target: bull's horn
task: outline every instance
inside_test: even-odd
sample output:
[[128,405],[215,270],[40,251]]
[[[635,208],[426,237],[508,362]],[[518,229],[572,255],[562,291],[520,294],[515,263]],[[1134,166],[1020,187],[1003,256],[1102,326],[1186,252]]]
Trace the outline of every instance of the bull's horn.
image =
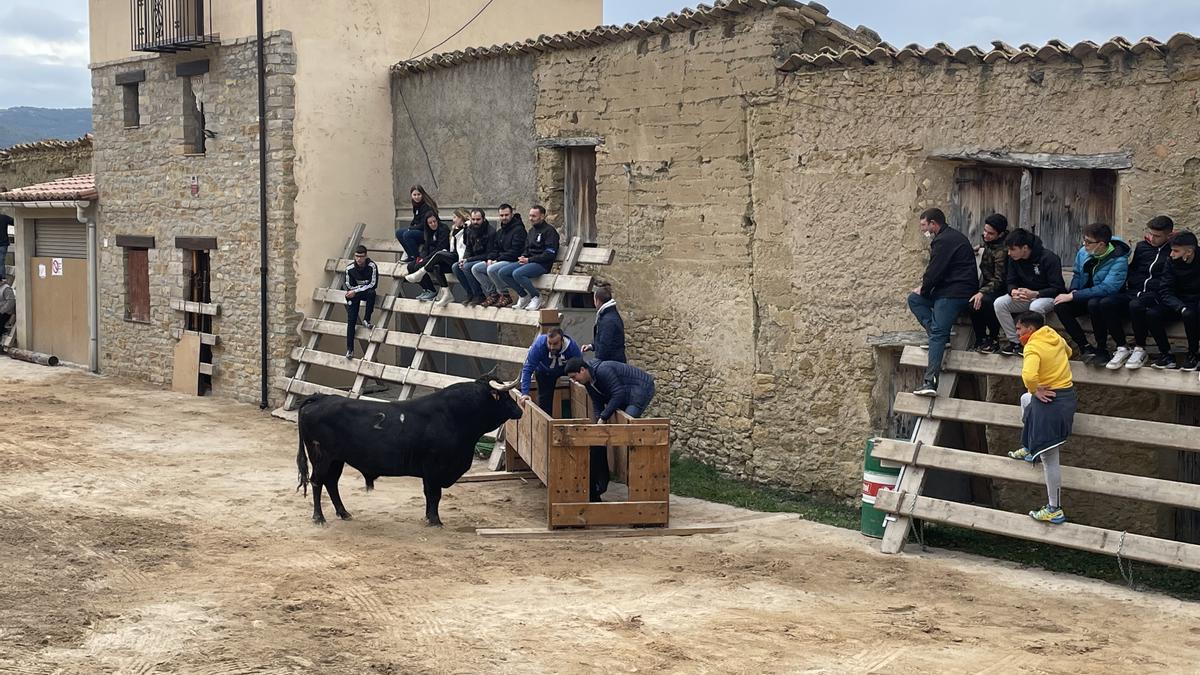
[[489,386],[490,386],[497,391],[509,391],[513,389],[518,385],[520,380],[519,378],[509,383],[505,384],[489,381]]

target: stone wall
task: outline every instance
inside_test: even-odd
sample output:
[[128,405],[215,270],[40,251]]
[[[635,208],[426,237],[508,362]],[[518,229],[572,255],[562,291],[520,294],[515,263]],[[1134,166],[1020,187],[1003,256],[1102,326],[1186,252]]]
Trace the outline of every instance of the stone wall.
[[[420,183],[442,203],[496,205],[507,200],[524,213],[534,197],[534,108],[533,56],[517,58],[480,61],[449,70],[392,78],[392,96],[394,137],[393,178],[397,218],[406,224],[412,217],[409,187]],[[494,223],[499,221],[495,213],[487,214]]]
[[71,176],[92,173],[92,137],[88,135],[76,140],[64,141],[50,140],[23,144],[0,150],[0,192]]
[[[183,326],[183,314],[169,307],[170,300],[183,298],[189,252],[176,247],[176,236],[216,237],[218,247],[211,252],[211,299],[222,310],[212,326],[221,341],[214,351],[213,394],[250,402],[259,400],[260,367],[258,139],[255,43],[245,38],[205,50],[93,66],[93,104],[97,185],[101,197],[98,221],[100,241],[100,363],[102,372],[132,376],[162,385],[172,382],[174,340],[170,330]],[[270,33],[266,42],[268,113],[268,268],[270,373],[273,378],[286,372],[290,348],[296,344],[295,224],[292,214],[296,188],[293,178],[294,75],[296,58],[289,32]],[[125,320],[124,250],[116,245],[117,235],[154,235],[156,247],[150,251],[151,316],[148,325]],[[212,133],[203,155],[185,154],[183,135],[183,80],[176,76],[176,64],[209,58],[210,71],[192,79],[197,98],[205,103],[206,127]],[[146,78],[139,88],[141,126],[124,129],[121,87],[114,82],[118,73],[144,69]],[[198,183],[198,195],[190,194],[193,175]],[[280,398],[279,390],[269,389],[272,402]]]

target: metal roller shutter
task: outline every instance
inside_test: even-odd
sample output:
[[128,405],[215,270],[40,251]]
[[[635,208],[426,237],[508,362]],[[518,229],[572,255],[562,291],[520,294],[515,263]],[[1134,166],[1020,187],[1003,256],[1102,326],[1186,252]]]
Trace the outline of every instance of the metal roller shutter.
[[87,244],[86,225],[73,220],[59,219],[37,219],[34,224],[35,240],[35,249],[34,256],[39,257],[53,257],[87,259]]

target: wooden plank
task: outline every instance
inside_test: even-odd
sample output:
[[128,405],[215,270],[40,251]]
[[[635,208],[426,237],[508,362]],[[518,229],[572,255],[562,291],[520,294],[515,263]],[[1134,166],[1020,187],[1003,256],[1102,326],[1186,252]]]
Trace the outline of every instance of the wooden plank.
[[[561,263],[560,270],[561,274],[568,275],[572,273],[578,262],[582,247],[582,241],[580,237],[576,236],[569,241],[566,256]],[[549,309],[557,309],[561,308],[563,301],[563,293],[558,291],[565,291],[571,289],[559,288],[555,288],[555,292],[548,297],[545,307]],[[592,277],[588,275],[589,284],[586,292],[591,292],[591,283]]]
[[[1072,362],[1072,377],[1076,383],[1169,392],[1179,394],[1200,395],[1200,385],[1194,373],[1162,370],[1147,367],[1136,370],[1111,370],[1101,367],[1088,367],[1079,362]],[[961,351],[946,352],[942,369],[969,373],[995,376],[1019,378],[1023,359]],[[915,347],[906,347],[901,354],[900,365],[923,368],[927,365],[928,352]]]
[[172,298],[168,304],[173,310],[212,316],[220,316],[220,305],[216,303],[204,303]]
[[549,528],[572,523],[560,522],[562,516],[553,508],[559,504],[588,502],[590,490],[590,446],[573,446],[571,447],[547,447],[547,454],[547,521]]
[[198,337],[201,344],[212,346],[218,345],[220,340],[219,336],[214,334],[186,330],[178,327],[171,328],[171,334],[174,339],[179,340],[184,335],[194,335]]
[[584,137],[550,137],[538,138],[535,142],[536,147],[549,148],[580,147],[592,147],[604,144],[604,138],[600,136],[586,136]]
[[215,364],[200,362],[198,368],[198,373],[211,376],[215,374]]
[[740,529],[737,524],[720,524],[716,525],[699,525],[668,527],[642,528],[569,529],[554,530],[539,528],[476,528],[476,534],[483,537],[495,538],[542,539],[584,538],[589,539],[643,537],[688,536],[704,534],[718,534],[734,532]]
[[292,349],[291,358],[297,362],[317,365],[347,372],[363,373],[372,378],[386,381],[397,384],[408,383],[412,385],[440,389],[454,384],[471,381],[466,378],[374,362],[370,362],[357,358],[348,359],[340,355],[297,347]]
[[553,444],[557,446],[590,445],[620,445],[665,446],[669,445],[669,427],[659,424],[632,423],[630,424],[567,424],[555,426]]
[[[1040,465],[1014,460],[1002,455],[991,455],[931,445],[923,445],[919,453],[915,453],[915,444],[904,441],[876,438],[872,453],[876,458],[912,465],[914,453],[919,466],[1035,484],[1044,484],[1044,474]],[[1200,485],[1077,467],[1062,466],[1062,483],[1064,488],[1193,509],[1200,509]]]
[[[307,318],[302,321],[301,330],[305,332],[341,337],[345,337],[346,327],[346,322]],[[392,332],[382,328],[382,324],[377,324],[376,329],[368,329],[360,324],[355,329],[355,339],[361,341],[384,341],[385,334]],[[413,335],[414,345],[417,337]],[[395,344],[390,342],[387,344]]]
[[518,480],[537,479],[536,473],[530,471],[487,471],[489,472],[470,473],[466,474],[459,479],[456,483],[485,482],[501,481],[510,480]]
[[664,501],[652,502],[597,502],[555,503],[550,506],[550,523],[552,527],[619,525],[665,525],[668,521],[668,504]]
[[181,393],[192,395],[199,395],[200,339],[195,335],[184,335],[174,347],[174,364],[172,384],[172,390]]
[[546,466],[541,459],[536,459],[532,449],[532,416],[524,413],[517,423],[516,444],[518,455],[538,476],[543,483],[547,482]]
[[[322,394],[348,397],[348,391],[304,381],[293,378],[280,377],[275,380],[275,387],[293,395],[306,397],[315,394]],[[388,402],[382,399],[366,396],[361,396],[358,400],[378,402]]]
[[[347,239],[343,252],[342,258],[349,258],[361,239],[366,225],[360,222],[355,224],[350,235]],[[324,302],[318,311],[317,320],[327,320],[336,303]],[[318,346],[321,335],[317,333],[310,333],[304,346],[309,350],[315,350]],[[309,364],[299,363],[294,379],[303,381],[307,375]],[[296,401],[296,395],[289,391],[282,406],[284,410],[292,409]],[[328,274],[326,284],[331,285],[336,284],[337,274]],[[344,304],[344,293],[340,304]]]
[[[906,544],[913,520],[907,515],[897,514],[890,521],[886,521],[880,551],[886,554],[894,554],[900,552]],[[904,466],[897,480],[897,489],[903,493],[920,494],[924,487],[927,474],[925,467],[915,466]],[[925,409],[917,413],[923,417],[917,421],[913,441],[925,444],[936,444],[943,430],[941,420],[924,417]],[[952,396],[958,384],[958,374],[953,371],[943,371],[939,377],[937,396],[940,398]],[[952,350],[962,350],[969,342],[972,332],[958,329],[951,335]]]
[[[1191,426],[1080,413],[1075,413],[1072,435],[1182,450],[1200,451],[1200,437]],[[939,397],[933,406],[932,418],[1015,428],[1021,428],[1020,407],[1013,405]],[[929,407],[929,399],[901,392],[896,399],[896,411],[903,413],[923,415]]]
[[1011,152],[973,148],[959,148],[955,149],[938,149],[930,153],[930,158],[975,161],[993,165],[1049,169],[1098,169],[1121,170],[1132,168],[1132,152],[1126,151],[1091,154],[1066,154]]
[[[453,302],[443,307],[433,307],[431,302],[423,302],[413,299],[384,296],[377,301],[377,307],[383,307],[400,313],[441,318],[457,318],[514,325],[538,326],[538,313],[510,308],[481,307],[475,306],[469,307]],[[340,305],[344,304],[344,292],[329,288],[316,288],[313,294],[313,300],[327,304]]]
[[469,357],[482,358],[510,363],[523,364],[528,352],[527,348],[435,336],[422,336],[417,340],[417,334],[389,331],[385,343],[391,345],[415,348],[418,341],[423,350]]
[[880,490],[875,507],[890,513],[904,513],[920,519],[949,524],[970,529],[1114,556],[1119,555],[1125,559],[1200,571],[1200,545],[1177,542],[1141,535],[1070,523],[1056,525],[1035,521],[1024,514],[1015,514],[993,509],[886,490]]
[[628,447],[627,454],[626,482],[628,486],[630,501],[667,501],[669,497],[670,481],[670,446],[634,446]]
[[[436,327],[436,320],[433,316],[427,315],[425,325],[418,337],[418,342],[411,360],[408,375],[403,381],[403,385],[397,400],[407,400],[412,396],[415,386],[419,384],[418,380],[408,381],[414,372],[419,372],[424,364],[425,352],[421,346],[421,339],[432,335]],[[429,309],[433,308],[432,303],[428,303]]]

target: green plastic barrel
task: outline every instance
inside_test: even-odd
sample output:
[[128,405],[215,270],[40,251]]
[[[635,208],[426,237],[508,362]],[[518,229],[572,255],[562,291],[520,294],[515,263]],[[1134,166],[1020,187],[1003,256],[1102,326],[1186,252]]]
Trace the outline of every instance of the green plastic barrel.
[[884,521],[887,514],[875,508],[876,495],[880,489],[895,489],[896,484],[900,469],[884,467],[872,454],[873,450],[873,440],[868,440],[866,444],[861,502],[861,531],[863,535],[875,538],[882,538],[884,531]]

